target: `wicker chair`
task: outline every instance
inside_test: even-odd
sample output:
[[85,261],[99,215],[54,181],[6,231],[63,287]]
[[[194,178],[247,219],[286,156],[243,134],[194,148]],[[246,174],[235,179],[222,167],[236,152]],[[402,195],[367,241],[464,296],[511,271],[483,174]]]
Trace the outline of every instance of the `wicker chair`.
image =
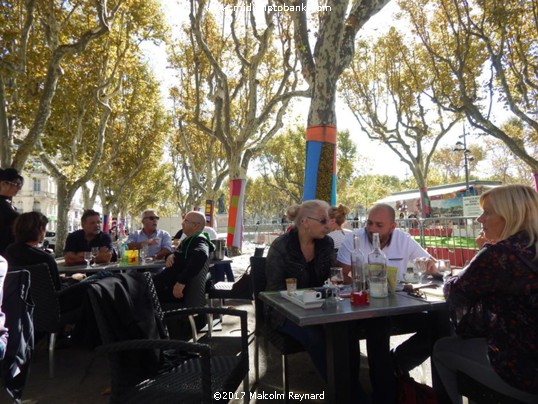
[[[160,302],[163,312],[171,311],[179,309],[197,307],[204,307],[207,305],[206,296],[206,290],[207,276],[209,268],[210,259],[208,259],[204,266],[196,276],[192,278],[190,282],[186,286],[184,290],[184,296],[182,300],[177,302]],[[193,341],[196,342],[198,339],[197,332],[197,328],[195,320],[195,315],[189,315],[188,319],[190,323]],[[212,315],[205,316],[209,325]]]
[[290,336],[277,331],[265,323],[263,302],[258,297],[259,292],[264,291],[266,284],[266,273],[265,275],[266,257],[250,257],[251,269],[251,276],[253,284],[253,288],[255,305],[255,316],[256,322],[255,337],[255,355],[254,359],[255,367],[255,383],[259,382],[259,337],[263,337],[265,341],[270,343],[278,350],[281,355],[282,361],[282,375],[283,389],[285,396],[285,401],[288,402],[288,393],[289,389],[287,372],[288,364],[287,355],[305,351],[304,347],[296,340]]
[[34,306],[30,294],[30,273],[26,271],[9,271],[6,275],[3,290],[2,310],[5,315],[5,325],[9,332],[9,337],[4,359],[0,361],[0,372],[5,389],[14,402],[21,402],[23,393],[29,373],[34,346],[33,333],[33,314]]
[[65,325],[75,323],[80,313],[80,306],[71,310],[64,310],[62,313],[59,300],[61,296],[67,293],[77,293],[78,289],[82,293],[87,284],[81,283],[60,291],[56,290],[47,265],[45,262],[40,264],[14,267],[10,267],[10,271],[21,270],[28,270],[30,273],[30,293],[35,306],[33,315],[34,329],[37,333],[41,332],[49,335],[49,377],[54,379],[54,353],[57,334],[63,331]]
[[[89,295],[103,343],[97,350],[108,354],[111,368],[111,403],[213,403],[215,393],[235,392],[243,380],[244,386],[244,401],[248,402],[248,372],[249,366],[248,351],[247,312],[227,309],[201,308],[193,308],[181,309],[164,315],[183,315],[221,313],[239,317],[241,322],[240,351],[237,355],[214,355],[209,345],[167,339],[167,331],[163,321],[164,316],[157,299],[151,275],[145,274],[122,274],[96,282],[89,291]],[[144,318],[140,329],[146,332],[145,323],[155,323],[160,338],[118,340],[114,328],[118,324],[110,323],[113,310],[97,291],[104,283],[119,282],[123,277],[134,277],[139,285],[136,289],[142,294],[137,298],[143,300],[132,307],[153,307],[151,318]],[[165,351],[174,350],[176,359],[172,367],[165,359]],[[122,317],[140,317],[140,312],[128,313],[123,312]],[[135,292],[129,294],[132,299],[136,299]],[[160,354],[155,357],[155,350],[159,350]],[[165,364],[169,365],[163,370]]]

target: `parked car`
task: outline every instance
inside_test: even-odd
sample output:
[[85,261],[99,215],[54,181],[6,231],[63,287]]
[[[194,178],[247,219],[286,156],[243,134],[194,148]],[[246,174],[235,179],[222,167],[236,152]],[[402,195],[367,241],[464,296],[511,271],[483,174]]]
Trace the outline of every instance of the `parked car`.
[[45,237],[45,241],[49,243],[48,244],[46,247],[51,249],[54,250],[55,250],[56,238],[56,233],[47,231]]

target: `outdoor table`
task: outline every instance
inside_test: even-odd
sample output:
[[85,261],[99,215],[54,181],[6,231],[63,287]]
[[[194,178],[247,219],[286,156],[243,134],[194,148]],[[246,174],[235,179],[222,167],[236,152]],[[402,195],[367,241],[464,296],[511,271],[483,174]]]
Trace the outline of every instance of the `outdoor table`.
[[[359,360],[359,358],[349,358],[349,344],[358,342],[349,340],[348,328],[354,321],[373,318],[425,312],[429,313],[429,321],[432,328],[432,338],[436,339],[447,334],[448,327],[444,327],[448,317],[437,315],[446,312],[446,303],[440,299],[425,300],[407,295],[405,292],[398,292],[386,298],[370,298],[370,304],[362,306],[352,306],[348,298],[336,304],[324,305],[317,309],[304,309],[282,297],[278,291],[261,292],[258,297],[266,304],[285,316],[289,320],[300,326],[323,325],[326,333],[328,385],[327,403],[342,403],[353,402],[354,398],[350,396],[352,384],[357,382],[351,380],[348,370],[350,366],[350,360]],[[434,374],[434,382],[436,378]]]
[[86,264],[70,266],[66,266],[63,260],[57,260],[58,267],[58,271],[60,274],[87,273],[94,273],[103,270],[115,271],[118,272],[130,270],[145,271],[157,272],[163,269],[165,264],[164,260],[153,261],[145,263],[131,264],[126,265],[119,262],[112,262],[108,264],[97,264],[87,269]]

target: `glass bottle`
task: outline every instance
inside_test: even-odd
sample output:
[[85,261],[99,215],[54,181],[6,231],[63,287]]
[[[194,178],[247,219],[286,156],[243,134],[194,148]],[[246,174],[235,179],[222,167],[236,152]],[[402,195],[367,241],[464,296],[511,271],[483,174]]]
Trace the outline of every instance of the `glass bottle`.
[[373,298],[382,298],[388,296],[387,271],[387,257],[381,249],[380,244],[379,233],[373,233],[373,250],[368,255],[368,275],[370,296]]
[[366,259],[360,247],[360,240],[358,234],[353,234],[353,248],[351,256],[351,267],[352,289],[350,296],[350,301],[352,305],[357,305],[368,304],[368,295],[366,277]]

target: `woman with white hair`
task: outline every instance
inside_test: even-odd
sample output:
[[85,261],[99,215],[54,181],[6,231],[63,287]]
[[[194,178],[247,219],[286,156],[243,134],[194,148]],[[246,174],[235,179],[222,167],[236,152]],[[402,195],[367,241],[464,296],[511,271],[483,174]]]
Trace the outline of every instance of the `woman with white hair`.
[[[287,209],[287,217],[294,222],[294,228],[280,236],[272,243],[268,252],[266,264],[267,290],[286,290],[286,278],[296,278],[298,289],[321,287],[330,276],[330,268],[335,262],[334,245],[332,239],[327,236],[329,219],[328,214],[329,204],[320,200],[311,200]],[[326,343],[324,330],[322,326],[299,327],[280,314],[268,308],[271,325],[278,330],[291,336],[300,342],[309,354],[321,377],[327,381]],[[357,359],[351,362],[350,372],[356,381],[353,393],[356,397],[365,396],[359,384],[358,377],[360,355],[358,349],[358,344],[352,344],[352,351],[350,355]],[[351,332],[351,340],[358,340],[355,328]]]
[[452,403],[462,403],[457,388],[457,372],[462,372],[492,389],[523,402],[538,403],[538,264],[537,260],[538,242],[538,193],[530,187],[522,185],[508,185],[492,189],[480,195],[480,203],[483,213],[477,219],[483,228],[476,242],[481,248],[477,255],[458,276],[450,279],[445,286],[445,293],[457,336],[439,340],[434,349],[433,360]]

